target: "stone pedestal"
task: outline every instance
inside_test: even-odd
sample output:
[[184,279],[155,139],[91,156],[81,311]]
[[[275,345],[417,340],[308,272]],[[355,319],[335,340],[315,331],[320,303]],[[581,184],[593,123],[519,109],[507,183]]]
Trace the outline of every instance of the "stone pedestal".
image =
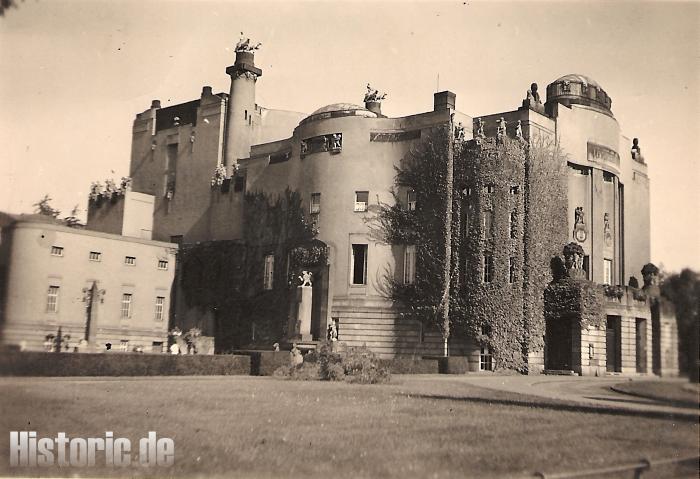
[[312,298],[312,286],[298,286],[296,292],[295,305],[292,305],[290,317],[289,340],[295,339],[303,341],[312,341],[311,326]]

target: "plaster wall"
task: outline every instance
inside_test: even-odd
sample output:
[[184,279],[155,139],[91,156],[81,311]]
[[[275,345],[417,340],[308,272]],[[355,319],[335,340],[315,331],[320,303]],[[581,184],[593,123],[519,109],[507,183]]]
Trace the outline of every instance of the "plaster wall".
[[[2,338],[3,344],[18,344],[24,340],[28,349],[41,350],[46,334],[56,334],[60,326],[63,334],[70,334],[75,345],[84,336],[86,323],[86,304],[83,300],[83,288],[89,288],[94,281],[104,291],[103,302],[96,302],[93,312],[92,327],[96,329],[99,346],[109,341],[117,348],[121,340],[128,340],[130,349],[137,345],[145,346],[150,351],[152,341],[167,341],[167,334],[171,287],[174,275],[176,245],[69,228],[50,224],[19,222],[13,226],[2,230],[3,239],[10,242]],[[47,312],[47,295],[49,286],[59,286],[57,312]],[[123,293],[132,293],[131,318],[120,319]],[[155,320],[155,303],[157,295],[164,297],[163,320]],[[63,247],[62,256],[51,255],[52,246]],[[89,260],[90,252],[101,252],[99,261]],[[125,256],[136,257],[134,266],[125,264]],[[167,269],[159,269],[159,260],[168,261]]]

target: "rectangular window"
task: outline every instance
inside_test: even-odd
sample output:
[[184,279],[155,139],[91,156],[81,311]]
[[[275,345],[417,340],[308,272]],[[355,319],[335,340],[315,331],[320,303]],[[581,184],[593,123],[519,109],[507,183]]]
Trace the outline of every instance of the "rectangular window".
[[161,341],[155,341],[153,342],[152,343],[152,352],[155,353],[160,353],[164,352],[163,349],[163,342]]
[[587,281],[588,279],[589,281],[591,277],[590,274],[590,259],[589,255],[584,255],[583,262],[583,268],[585,272]]
[[492,356],[488,347],[485,345],[481,347],[480,356],[480,364],[479,371],[493,371],[493,363]]
[[519,186],[517,185],[511,185],[510,189],[510,193],[511,195],[515,195],[519,194]]
[[52,313],[56,313],[58,310],[58,304],[59,290],[60,290],[59,286],[52,286],[54,285],[48,287],[47,302],[47,312]]
[[485,185],[483,188],[483,192],[487,194],[490,194],[494,192],[495,190],[495,186],[490,184],[489,185]]
[[120,317],[123,319],[127,319],[131,317],[132,295],[131,293],[123,293],[122,297]]
[[614,182],[614,175],[612,174],[607,172],[603,172],[603,178],[604,182]]
[[493,278],[493,256],[489,254],[483,256],[483,282],[488,283],[492,282]]
[[89,260],[92,261],[101,261],[101,253],[99,252],[91,251],[89,254]]
[[158,269],[163,270],[167,270],[168,268],[168,261],[166,260],[158,260]]
[[604,259],[604,273],[603,284],[612,285],[613,281],[613,260],[609,259]]
[[310,209],[310,213],[312,214],[316,214],[320,213],[321,205],[321,193],[312,193],[311,196]]
[[366,284],[367,260],[367,254],[368,244],[352,244],[352,263],[351,267],[352,271],[352,284],[357,285],[362,285]]
[[404,284],[413,284],[415,281],[415,273],[416,251],[416,245],[408,245],[406,247],[404,259]]
[[484,237],[488,238],[493,236],[493,210],[486,210],[483,214],[483,227]]
[[136,258],[132,256],[125,256],[124,263],[127,265],[131,265],[131,266],[135,265],[135,262]]
[[367,211],[368,204],[369,192],[367,191],[356,191],[355,194],[354,212],[363,212]]
[[509,283],[514,283],[516,279],[516,258],[514,257],[510,257],[509,260]]
[[62,247],[56,246],[52,246],[51,249],[51,255],[56,256],[63,256],[63,252],[64,248]]
[[517,224],[518,220],[517,213],[518,212],[514,211],[510,213],[509,228],[510,234],[510,238],[513,239],[517,238]]
[[127,352],[129,347],[129,341],[127,340],[121,340],[119,350],[125,352]]
[[155,312],[154,319],[157,321],[162,321],[164,318],[164,311],[165,297],[159,296],[156,297],[155,306]]
[[273,290],[274,261],[274,255],[266,255],[264,262],[264,290]]
[[411,189],[410,188],[407,192],[407,210],[410,211],[415,211],[417,206],[417,202],[415,190]]

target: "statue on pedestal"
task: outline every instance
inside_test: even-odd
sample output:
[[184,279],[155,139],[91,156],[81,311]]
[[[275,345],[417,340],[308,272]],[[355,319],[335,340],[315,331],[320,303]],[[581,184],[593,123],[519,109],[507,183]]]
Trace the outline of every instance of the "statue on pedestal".
[[485,137],[484,129],[485,125],[485,123],[481,118],[477,118],[476,121],[476,136],[479,137]]
[[380,93],[379,90],[373,89],[369,83],[368,83],[366,88],[367,90],[364,97],[364,103],[373,102],[380,102],[387,97],[387,93]]
[[521,120],[518,120],[517,123],[516,128],[516,132],[515,134],[517,139],[523,139],[523,134]]
[[301,285],[299,286],[312,286],[311,280],[312,278],[312,273],[308,271],[302,271],[302,275],[298,276],[299,280],[301,281]]
[[235,47],[235,52],[251,52],[259,49],[262,44],[258,43],[254,45],[251,44],[250,38],[244,37],[243,31],[241,33],[241,37]]

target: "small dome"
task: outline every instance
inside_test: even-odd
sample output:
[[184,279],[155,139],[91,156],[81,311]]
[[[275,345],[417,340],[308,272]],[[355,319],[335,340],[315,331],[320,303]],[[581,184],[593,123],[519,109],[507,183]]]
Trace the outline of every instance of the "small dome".
[[574,104],[585,105],[595,109],[609,116],[613,117],[611,109],[612,100],[598,82],[584,75],[576,74],[569,74],[561,77],[551,83],[547,86],[547,104],[559,103],[568,106]]
[[334,103],[320,108],[313,112],[310,116],[318,114],[342,111],[343,112],[348,112],[352,111],[356,112],[355,115],[370,117],[376,117],[377,115],[363,107],[355,104],[349,103]]
[[318,109],[301,121],[300,124],[304,124],[319,120],[347,116],[357,116],[367,118],[378,118],[377,114],[361,106],[350,103],[335,103],[324,106]]
[[603,89],[596,81],[584,75],[576,74],[569,74],[561,77],[554,81],[553,83],[562,82],[566,81],[580,83],[587,85],[590,87],[599,88]]

